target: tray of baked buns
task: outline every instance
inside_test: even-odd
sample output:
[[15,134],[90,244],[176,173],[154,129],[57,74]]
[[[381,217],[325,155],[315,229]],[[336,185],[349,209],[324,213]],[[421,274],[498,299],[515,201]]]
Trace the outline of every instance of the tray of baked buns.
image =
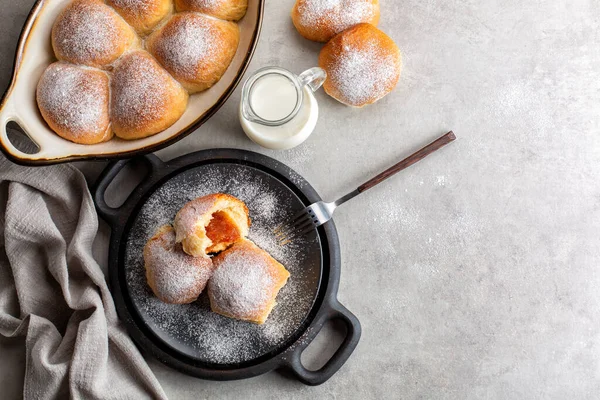
[[[216,2],[192,0],[148,0],[136,2],[121,0],[40,0],[34,6],[22,31],[15,59],[12,81],[0,104],[0,148],[13,161],[24,164],[39,165],[83,159],[123,158],[151,152],[171,144],[193,131],[212,116],[226,101],[242,78],[257,43],[263,16],[264,0],[227,0]],[[37,147],[37,152],[31,153],[20,150],[10,140],[6,125],[15,122]]]

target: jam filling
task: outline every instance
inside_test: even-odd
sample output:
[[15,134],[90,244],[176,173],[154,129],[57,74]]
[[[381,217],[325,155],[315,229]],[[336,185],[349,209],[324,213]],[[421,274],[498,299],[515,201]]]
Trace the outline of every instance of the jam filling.
[[206,236],[214,243],[207,250],[209,253],[225,249],[223,247],[219,248],[219,247],[224,245],[226,247],[238,240],[241,236],[239,231],[236,225],[230,216],[226,213],[222,211],[218,211],[211,216],[213,217],[208,226],[206,226]]

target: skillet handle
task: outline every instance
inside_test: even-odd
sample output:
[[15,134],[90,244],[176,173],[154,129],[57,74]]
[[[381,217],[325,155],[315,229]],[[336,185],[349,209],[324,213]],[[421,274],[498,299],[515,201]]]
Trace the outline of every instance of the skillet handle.
[[[325,382],[335,374],[344,364],[350,356],[358,344],[361,334],[361,326],[359,320],[347,309],[335,299],[329,305],[329,310],[322,315],[314,325],[318,330],[313,333],[311,340],[299,345],[293,350],[288,364],[290,368],[300,381],[308,385],[314,386],[319,385]],[[318,334],[326,322],[332,320],[340,320],[344,322],[347,328],[347,333],[345,339],[333,355],[322,368],[314,371],[309,370],[304,367],[301,361],[301,355],[306,348]]]
[[[136,193],[142,193],[146,190],[146,186],[155,180],[158,171],[166,165],[154,154],[148,154],[138,158],[115,161],[111,162],[102,172],[97,181],[93,190],[93,198],[98,214],[113,227],[120,223],[126,222],[120,220],[127,215],[123,212],[128,209],[134,202]],[[133,160],[142,159],[146,164],[148,168],[148,172],[144,179],[139,183],[120,207],[116,208],[110,207],[105,200],[105,194],[108,187],[121,170]]]

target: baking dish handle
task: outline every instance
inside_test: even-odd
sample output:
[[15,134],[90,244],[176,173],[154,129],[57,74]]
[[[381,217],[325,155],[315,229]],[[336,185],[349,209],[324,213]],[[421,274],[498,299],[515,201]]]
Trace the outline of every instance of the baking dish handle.
[[[311,332],[311,339],[304,342],[300,338],[300,344],[292,350],[291,356],[287,362],[288,366],[297,377],[304,383],[313,386],[319,385],[325,382],[335,374],[344,364],[350,356],[358,344],[361,334],[361,326],[359,320],[347,309],[335,299],[325,306],[327,309],[312,326],[318,330]],[[319,333],[325,323],[334,320],[341,320],[346,325],[347,329],[346,337],[334,354],[326,363],[322,368],[312,371],[304,367],[301,360],[301,355]]]
[[[14,107],[12,103],[11,104],[8,98],[0,111],[0,145],[4,153],[13,161],[19,163],[29,160],[36,160],[43,156],[43,152],[39,143],[30,136],[23,128],[23,123],[17,116],[13,109]],[[18,149],[11,141],[8,136],[8,123],[13,121],[19,125],[23,131],[29,138],[39,149],[37,152],[30,154],[24,152]]]
[[[140,196],[147,190],[149,185],[153,184],[156,179],[157,173],[166,165],[158,157],[152,154],[148,154],[137,158],[115,161],[111,162],[102,172],[97,181],[93,190],[93,198],[98,214],[114,228],[114,227],[124,223],[127,216],[127,211],[135,201]],[[105,196],[106,190],[113,180],[125,166],[126,166],[133,160],[143,160],[148,168],[148,172],[144,178],[131,193],[121,206],[115,208],[111,207],[106,203]]]

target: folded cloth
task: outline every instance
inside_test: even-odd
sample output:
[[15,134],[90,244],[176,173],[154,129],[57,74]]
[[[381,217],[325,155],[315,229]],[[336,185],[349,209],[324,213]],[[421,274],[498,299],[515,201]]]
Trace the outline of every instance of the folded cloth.
[[52,399],[61,398],[90,399],[123,399],[166,398],[165,394],[143,358],[119,322],[111,295],[101,268],[92,256],[92,244],[98,229],[97,215],[83,175],[74,167],[67,165],[31,168],[15,165],[0,156],[0,192],[4,192],[5,201],[0,201],[0,334],[8,337],[25,336],[26,368],[23,394],[26,399]]

